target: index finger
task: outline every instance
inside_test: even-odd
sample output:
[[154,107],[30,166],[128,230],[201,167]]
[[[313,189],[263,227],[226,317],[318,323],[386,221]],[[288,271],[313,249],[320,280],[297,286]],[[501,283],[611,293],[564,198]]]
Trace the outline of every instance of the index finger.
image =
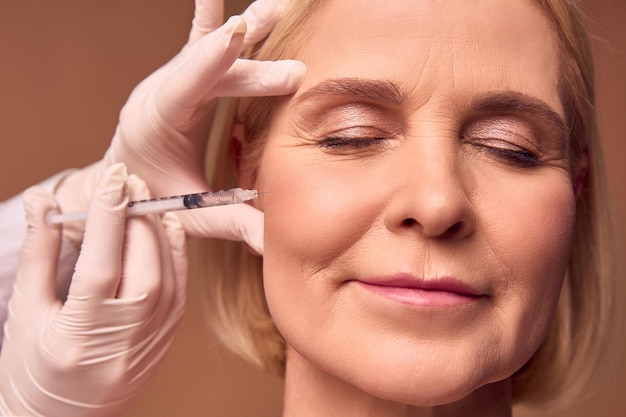
[[198,40],[198,39],[222,25],[224,18],[224,5],[223,0],[195,0],[195,10],[188,42],[188,44],[192,44]]
[[49,303],[55,301],[55,288],[57,264],[61,241],[61,229],[57,226],[50,226],[46,224],[46,214],[51,210],[58,210],[58,204],[50,193],[39,187],[31,187],[23,193],[25,211],[28,222],[28,229],[19,259],[14,286],[14,291],[30,301],[26,303],[40,303],[44,300]]
[[118,163],[109,167],[94,192],[94,196],[89,208],[84,238],[72,281],[68,295],[76,297],[115,298],[120,280],[126,216],[125,212],[128,201],[128,197],[125,185],[127,175],[125,165]]
[[256,0],[250,4],[247,8],[241,15],[246,22],[247,28],[244,44],[244,48],[251,46],[260,41],[268,35],[285,12],[290,0]]
[[[241,16],[246,22],[248,29],[245,39],[244,46],[248,47],[258,42],[269,34],[278,20],[284,13],[289,3],[289,0],[257,0],[251,2]],[[194,43],[200,38],[222,25],[224,21],[224,9],[222,1],[212,0],[196,0],[195,13],[188,42],[189,46]]]

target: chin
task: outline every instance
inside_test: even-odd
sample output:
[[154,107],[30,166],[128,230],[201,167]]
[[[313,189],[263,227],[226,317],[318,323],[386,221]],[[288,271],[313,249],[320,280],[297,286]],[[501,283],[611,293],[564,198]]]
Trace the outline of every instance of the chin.
[[417,370],[413,372],[401,371],[389,367],[381,370],[371,369],[363,369],[355,375],[338,376],[349,384],[370,396],[395,403],[421,407],[431,407],[454,403],[460,401],[469,396],[475,391],[481,388],[486,383],[481,379],[477,379],[478,375],[472,372],[466,372],[465,376],[460,372],[444,372]]
[[462,400],[468,397],[481,386],[471,384],[465,385],[456,380],[452,383],[453,379],[448,379],[445,381],[434,381],[426,377],[425,380],[406,382],[383,380],[375,381],[371,384],[366,384],[362,389],[370,395],[387,401],[419,407],[428,407],[439,406],[454,403]]

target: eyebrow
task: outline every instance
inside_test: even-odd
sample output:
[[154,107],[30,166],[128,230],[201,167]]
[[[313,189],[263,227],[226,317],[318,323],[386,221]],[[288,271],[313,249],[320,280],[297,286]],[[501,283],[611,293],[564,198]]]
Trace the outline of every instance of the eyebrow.
[[[396,84],[387,80],[377,80],[345,77],[339,78],[327,79],[298,95],[294,99],[294,105],[298,106],[307,101],[324,96],[342,96],[396,106],[403,104],[407,98],[406,92]],[[473,111],[478,112],[507,113],[525,113],[538,117],[553,128],[560,135],[565,137],[570,133],[563,118],[545,102],[538,98],[516,91],[499,91],[485,93],[472,100],[471,106]]]
[[565,137],[569,134],[569,130],[563,118],[549,105],[543,101],[535,97],[514,91],[505,91],[501,92],[491,92],[482,95],[472,101],[472,109],[477,112],[510,113],[526,113],[539,118],[546,123],[554,128],[561,135]]
[[374,80],[354,78],[337,78],[326,80],[314,86],[295,97],[294,102],[296,106],[308,100],[316,98],[320,96],[349,96],[368,101],[391,105],[399,105],[405,102],[406,97],[406,93],[398,86],[392,82],[384,80]]

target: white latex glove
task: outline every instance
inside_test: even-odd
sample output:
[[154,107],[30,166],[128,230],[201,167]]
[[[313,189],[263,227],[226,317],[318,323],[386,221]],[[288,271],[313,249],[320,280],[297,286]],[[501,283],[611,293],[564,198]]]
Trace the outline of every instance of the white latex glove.
[[186,294],[187,263],[184,232],[177,218],[170,213],[162,218],[155,215],[125,219],[125,207],[129,198],[138,199],[150,197],[145,184],[131,175],[125,185],[126,171],[121,163],[106,171],[90,205],[83,244],[66,302],[62,304],[55,296],[55,273],[61,234],[60,228],[45,224],[46,213],[56,205],[52,196],[41,188],[30,188],[24,195],[28,229],[9,306],[9,317],[5,327],[5,339],[0,356],[0,414],[54,417],[117,416],[127,407],[154,373],[171,343],[175,328],[183,312]]
[[[228,96],[259,96],[282,95],[294,93],[303,79],[306,69],[301,61],[285,61],[267,62],[239,59],[242,50],[261,39],[269,33],[285,8],[285,0],[257,0],[240,16],[231,17],[223,26],[223,0],[196,0],[196,12],[188,42],[178,55],[139,84],[132,93],[120,114],[120,120],[110,147],[103,160],[95,165],[79,171],[63,183],[56,194],[64,211],[81,211],[90,196],[89,192],[104,167],[115,162],[124,162],[130,171],[144,179],[156,197],[206,191],[210,189],[204,175],[204,157],[210,125],[210,116],[217,97]],[[262,254],[263,228],[263,214],[247,204],[178,213],[186,232],[192,236],[213,237],[245,241],[258,252]]]

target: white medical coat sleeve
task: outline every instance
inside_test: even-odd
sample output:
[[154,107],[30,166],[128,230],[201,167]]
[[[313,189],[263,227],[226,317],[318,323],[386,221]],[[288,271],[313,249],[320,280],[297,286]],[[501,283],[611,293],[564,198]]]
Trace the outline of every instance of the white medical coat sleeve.
[[[4,330],[4,323],[6,322],[8,302],[12,292],[19,256],[26,233],[26,224],[21,194],[0,203],[0,330],[0,346],[3,340]],[[70,281],[78,255],[78,248],[63,241],[61,250],[57,273],[57,295],[61,300],[65,300],[69,286]],[[70,171],[65,171],[44,181],[37,185],[52,191],[56,186]]]

